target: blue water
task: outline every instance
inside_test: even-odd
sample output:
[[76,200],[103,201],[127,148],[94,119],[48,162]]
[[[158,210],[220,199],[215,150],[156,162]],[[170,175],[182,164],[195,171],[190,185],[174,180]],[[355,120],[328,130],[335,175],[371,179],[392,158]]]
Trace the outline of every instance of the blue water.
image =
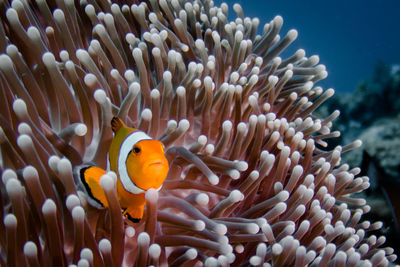
[[[281,34],[281,38],[289,29],[298,29],[299,38],[292,44],[289,52],[304,48],[308,56],[316,54],[320,56],[320,63],[327,65],[328,77],[319,84],[326,88],[333,88],[337,91],[342,92],[353,91],[359,82],[370,77],[377,61],[380,60],[387,64],[400,64],[400,0],[328,0],[324,1],[318,0],[308,0],[304,1],[292,0],[287,1],[281,0],[248,0],[230,1],[225,1],[229,6],[230,19],[237,17],[232,8],[233,3],[239,3],[243,8],[245,16],[260,18],[259,30],[277,14],[281,15],[284,20],[284,26]],[[218,5],[223,2],[219,0],[214,2]]]

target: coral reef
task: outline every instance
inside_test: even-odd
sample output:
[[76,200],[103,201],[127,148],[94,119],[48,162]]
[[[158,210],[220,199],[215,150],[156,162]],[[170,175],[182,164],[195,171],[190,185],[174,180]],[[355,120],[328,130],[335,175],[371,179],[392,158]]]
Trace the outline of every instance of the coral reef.
[[[399,130],[398,123],[400,112],[400,73],[398,65],[389,66],[382,62],[378,62],[374,69],[372,77],[360,83],[353,93],[338,93],[328,101],[319,111],[322,116],[329,114],[334,110],[339,108],[342,114],[333,127],[341,131],[341,137],[336,140],[336,142],[348,142],[349,140],[360,139],[363,141],[363,149],[379,161],[379,165],[386,171],[389,176],[396,177],[400,177],[400,159],[396,150],[398,142]],[[362,159],[362,150],[353,150],[343,157],[344,162],[348,163],[352,166],[360,166]]]
[[[245,17],[240,5],[232,6],[238,17],[229,23],[227,5],[215,6],[212,1],[153,0],[110,4],[107,0],[25,1],[1,1],[0,12],[0,95],[4,101],[0,109],[2,171],[1,216],[0,230],[1,265],[64,266],[71,264],[82,266],[166,266],[201,266],[261,266],[347,265],[384,266],[397,259],[392,248],[382,246],[386,239],[368,233],[380,228],[383,223],[364,221],[361,216],[370,210],[364,199],[351,196],[369,187],[368,177],[358,177],[360,170],[341,163],[341,154],[359,146],[359,141],[327,150],[326,139],[339,136],[339,131],[331,131],[332,121],[340,114],[336,111],[319,120],[312,112],[334,93],[333,89],[324,90],[314,84],[328,75],[317,56],[306,57],[301,49],[288,58],[280,59],[279,54],[297,38],[297,30],[290,30],[282,39],[279,34],[283,21],[279,15],[264,25],[261,36],[256,33],[260,20]],[[135,225],[121,216],[112,172],[104,175],[101,183],[109,204],[108,209],[97,209],[88,204],[85,195],[76,189],[74,170],[89,161],[105,169],[107,152],[112,136],[110,121],[114,115],[164,143],[171,169],[161,191],[150,190],[146,192],[145,218]]]

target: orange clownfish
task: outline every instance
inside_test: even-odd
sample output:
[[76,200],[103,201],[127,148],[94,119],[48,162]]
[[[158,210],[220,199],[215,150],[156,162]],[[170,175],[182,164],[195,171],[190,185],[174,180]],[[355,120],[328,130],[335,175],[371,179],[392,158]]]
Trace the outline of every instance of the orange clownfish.
[[[117,177],[117,182],[116,187],[119,203],[123,211],[123,215],[134,222],[139,222],[143,215],[143,211],[145,203],[145,191],[152,188],[160,190],[169,170],[169,165],[164,153],[164,146],[160,141],[154,140],[149,136],[143,132],[126,126],[119,118],[114,117],[111,122],[112,129],[114,134],[109,150],[108,157],[108,169],[116,173]],[[85,190],[89,196],[88,200],[92,205],[97,206],[107,207],[108,205],[104,192],[100,184],[100,178],[107,172],[101,168],[94,166],[90,166],[81,169],[79,173],[80,178]]]

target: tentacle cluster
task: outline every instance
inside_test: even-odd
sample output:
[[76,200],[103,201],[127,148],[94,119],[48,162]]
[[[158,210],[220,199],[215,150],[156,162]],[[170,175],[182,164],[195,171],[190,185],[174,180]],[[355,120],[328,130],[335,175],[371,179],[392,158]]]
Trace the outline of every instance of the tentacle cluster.
[[[187,266],[202,262],[206,266],[265,266],[346,265],[385,266],[396,259],[392,248],[381,248],[386,238],[368,234],[383,225],[379,222],[362,221],[362,215],[370,210],[364,199],[351,196],[369,187],[368,177],[358,177],[360,170],[340,163],[341,153],[361,145],[360,141],[328,151],[326,139],[339,136],[339,132],[331,131],[332,122],[340,113],[336,111],[326,118],[315,118],[312,112],[334,93],[333,89],[324,90],[315,84],[328,75],[318,56],[306,56],[302,48],[284,60],[278,55],[297,38],[297,30],[290,30],[284,37],[279,35],[283,21],[280,16],[275,17],[258,33],[259,19],[245,17],[240,4],[232,6],[238,18],[228,22],[228,5],[215,6],[213,1],[153,0],[123,4],[89,0],[77,1],[13,0],[0,2],[0,99],[0,140],[2,181],[0,230],[7,235],[0,235],[1,263],[36,266],[76,264],[80,266],[160,265]],[[104,174],[101,183],[110,206],[101,211],[88,205],[83,194],[75,188],[73,169],[89,161],[105,168],[107,151],[112,137],[110,122],[113,115],[122,118],[128,125],[137,127],[164,143],[171,170],[161,191],[147,190],[145,217],[141,223],[133,225],[123,220],[117,198],[113,173]]]

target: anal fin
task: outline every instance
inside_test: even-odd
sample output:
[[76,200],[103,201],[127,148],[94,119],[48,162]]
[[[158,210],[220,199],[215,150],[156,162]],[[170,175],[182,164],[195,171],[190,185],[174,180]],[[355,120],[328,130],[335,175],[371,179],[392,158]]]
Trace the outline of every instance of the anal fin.
[[144,206],[140,205],[142,206],[131,206],[127,208],[123,209],[123,215],[132,222],[134,223],[138,223],[142,219],[143,215]]
[[136,218],[132,217],[132,215],[128,212],[126,208],[122,210],[124,211],[123,212],[122,215],[126,217],[129,220],[134,223],[136,223],[140,222],[141,218]]
[[79,175],[82,182],[90,198],[91,198],[97,203],[104,207],[108,207],[108,203],[104,192],[100,184],[100,178],[107,172],[101,168],[94,166],[89,166],[91,167],[82,168],[80,171]]

